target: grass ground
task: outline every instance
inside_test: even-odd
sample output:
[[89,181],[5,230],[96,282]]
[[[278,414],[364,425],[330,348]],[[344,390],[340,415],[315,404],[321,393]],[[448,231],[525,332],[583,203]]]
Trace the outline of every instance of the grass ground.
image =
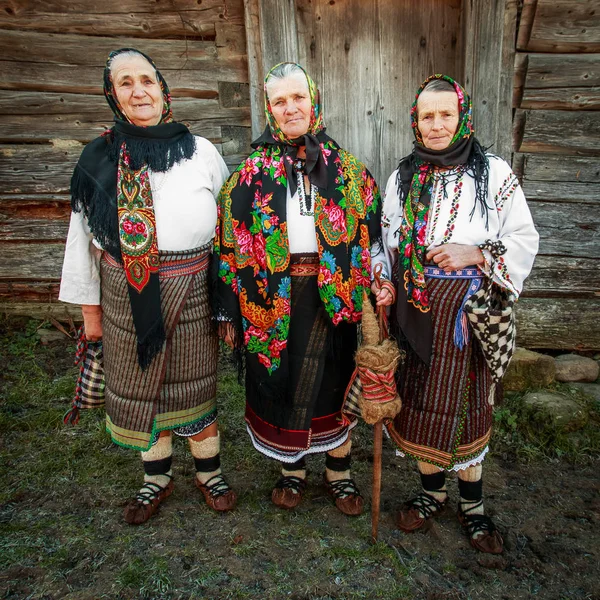
[[[399,504],[419,489],[413,465],[395,456],[391,443],[384,442],[384,469],[379,543],[370,544],[370,513],[351,520],[338,513],[319,483],[323,467],[322,456],[309,460],[309,491],[297,511],[281,512],[268,499],[279,468],[253,450],[243,424],[243,393],[225,356],[221,362],[219,397],[223,466],[240,499],[236,511],[222,516],[208,511],[193,484],[193,461],[182,439],[175,444],[175,491],[156,516],[143,526],[133,528],[121,521],[122,507],[142,481],[139,454],[113,445],[105,433],[102,411],[85,412],[76,428],[61,423],[72,396],[77,371],[71,364],[75,344],[67,338],[41,345],[37,333],[40,322],[3,319],[0,326],[0,599],[33,599],[275,599],[312,600],[369,598],[402,599],[531,598],[598,599],[600,522],[598,459],[600,445],[597,408],[590,404],[591,424],[574,438],[547,426],[534,428],[518,397],[510,398],[496,413],[495,451],[485,468],[487,506],[505,537],[507,551],[500,557],[477,555],[461,532],[452,509],[425,534],[401,535],[392,520]],[[369,503],[372,456],[371,429],[360,424],[354,437],[354,474]],[[456,485],[448,483],[452,499],[456,502]]]

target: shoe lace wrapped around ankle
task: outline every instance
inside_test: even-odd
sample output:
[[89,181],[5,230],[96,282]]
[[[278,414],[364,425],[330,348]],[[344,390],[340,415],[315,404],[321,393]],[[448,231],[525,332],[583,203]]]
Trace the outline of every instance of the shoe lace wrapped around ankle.
[[157,498],[161,492],[163,492],[165,488],[158,485],[158,484],[151,482],[145,482],[135,498],[136,501],[141,504],[150,504],[153,500]]
[[424,519],[428,519],[442,511],[445,505],[445,502],[441,502],[432,496],[426,493],[422,493],[405,503],[406,508],[410,509],[413,508],[417,509],[422,515]]
[[482,503],[481,501],[480,503],[465,510],[459,508],[461,520],[464,526],[467,530],[470,537],[474,537],[480,533],[484,533],[491,534],[497,530],[495,525],[489,516],[480,514],[469,514],[469,512],[478,508]]
[[331,491],[335,498],[344,498],[348,496],[361,496],[360,492],[356,484],[353,479],[339,479],[341,480],[331,481],[326,480],[329,487]]
[[222,474],[218,474],[210,478],[207,482],[203,484],[208,490],[211,497],[215,498],[225,495],[231,491],[230,487],[225,480]]
[[282,476],[277,482],[275,486],[276,489],[291,489],[294,493],[299,493],[304,491],[306,487],[306,480],[295,476]]

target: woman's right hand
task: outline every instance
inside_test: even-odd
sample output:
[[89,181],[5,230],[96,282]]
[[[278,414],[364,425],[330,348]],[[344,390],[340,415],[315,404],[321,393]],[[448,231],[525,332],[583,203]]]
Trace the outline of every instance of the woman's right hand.
[[232,322],[226,321],[220,321],[218,325],[218,333],[219,337],[230,349],[234,348],[236,341],[236,331],[234,326]]
[[82,305],[82,313],[83,317],[85,334],[88,341],[97,341],[102,339],[103,332],[102,329],[102,307],[99,305]]

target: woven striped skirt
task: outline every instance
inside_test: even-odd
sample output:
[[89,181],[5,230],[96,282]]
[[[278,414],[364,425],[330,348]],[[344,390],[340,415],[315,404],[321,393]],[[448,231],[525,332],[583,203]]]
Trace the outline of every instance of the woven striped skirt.
[[281,403],[266,403],[261,400],[260,383],[248,368],[246,374],[246,423],[253,445],[262,453],[283,462],[291,463],[308,454],[324,452],[335,448],[346,442],[350,426],[342,424],[341,411],[345,390],[354,369],[353,356],[356,346],[356,326],[345,323],[333,327],[320,298],[317,285],[319,260],[317,254],[311,255],[292,255],[291,274],[291,315],[288,339],[289,373],[285,390],[281,390]]
[[101,287],[102,293],[104,362],[106,386],[107,429],[115,443],[144,451],[149,448],[155,435],[162,430],[189,429],[197,433],[215,421],[218,341],[212,324],[208,295],[208,267],[212,243],[201,248],[178,252],[161,252],[159,270],[162,312],[167,338],[162,352],[155,357],[146,371],[142,371],[137,362],[137,340],[132,317],[126,278],[123,268],[104,252],[101,264]]
[[488,400],[492,381],[478,341],[472,336],[464,336],[459,345],[463,301],[478,287],[476,280],[482,277],[473,268],[448,278],[437,269],[426,272],[433,329],[433,345],[429,368],[409,348],[406,360],[398,374],[398,390],[403,402],[401,411],[387,427],[401,454],[450,470],[459,470],[482,461],[487,451],[492,423],[492,406]]

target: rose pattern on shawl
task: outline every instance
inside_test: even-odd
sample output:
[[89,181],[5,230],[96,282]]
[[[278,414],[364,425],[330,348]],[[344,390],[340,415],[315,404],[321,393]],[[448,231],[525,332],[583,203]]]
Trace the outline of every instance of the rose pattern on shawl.
[[256,163],[258,162],[258,158],[248,158],[241,168],[240,171],[240,176],[241,182],[246,184],[246,185],[250,186],[253,176],[258,173],[259,169]]
[[343,209],[341,206],[337,205],[331,199],[328,205],[323,207],[324,212],[331,223],[332,226],[335,231],[344,232],[346,231],[345,214]]

